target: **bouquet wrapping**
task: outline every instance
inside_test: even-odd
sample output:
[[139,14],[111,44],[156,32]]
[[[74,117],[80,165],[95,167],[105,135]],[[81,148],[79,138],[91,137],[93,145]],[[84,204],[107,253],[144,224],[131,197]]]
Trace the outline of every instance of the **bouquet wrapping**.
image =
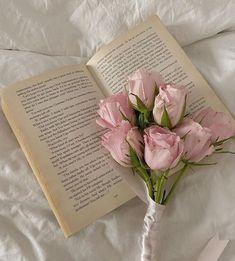
[[150,198],[146,214],[145,215],[143,223],[143,231],[141,241],[142,250],[141,251],[141,261],[148,261],[157,260],[157,253],[156,248],[159,244],[159,242],[157,242],[161,239],[158,237],[159,224],[163,214],[165,207],[166,206],[159,204],[157,204],[151,199]]

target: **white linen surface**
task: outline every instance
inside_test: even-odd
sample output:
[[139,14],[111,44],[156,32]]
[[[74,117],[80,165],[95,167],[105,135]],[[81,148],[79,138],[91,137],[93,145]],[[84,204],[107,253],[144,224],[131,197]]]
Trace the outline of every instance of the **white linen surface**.
[[[0,88],[14,82],[62,65],[85,62],[102,45],[110,41],[119,34],[151,15],[158,14],[195,64],[234,116],[235,115],[235,0],[226,0],[156,1],[133,0],[125,1],[96,1],[24,0],[0,0]],[[136,198],[90,225],[71,238],[65,239],[31,170],[1,110],[0,113],[0,261],[32,260],[125,261],[140,259],[140,242],[143,218],[147,207],[140,200]],[[159,261],[194,261],[208,240],[218,231],[221,238],[235,239],[235,157],[227,155],[219,158],[219,165],[200,169],[186,177],[177,190],[177,194],[167,207],[159,234],[162,240],[159,249]],[[235,241],[230,241],[219,261],[235,261]]]

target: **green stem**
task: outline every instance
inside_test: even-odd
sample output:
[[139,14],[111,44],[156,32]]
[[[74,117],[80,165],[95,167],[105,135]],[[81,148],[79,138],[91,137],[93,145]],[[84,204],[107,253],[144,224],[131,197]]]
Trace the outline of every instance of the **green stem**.
[[145,182],[147,186],[149,194],[150,197],[153,198],[153,187],[152,182],[145,168],[144,170],[142,167],[136,167],[135,169],[140,176]]
[[176,188],[176,187],[180,180],[184,175],[186,172],[186,170],[188,166],[189,165],[185,164],[177,178],[171,188],[167,196],[163,202],[163,206],[164,205],[168,202]]
[[159,176],[156,183],[154,186],[155,191],[154,196],[154,201],[157,203],[159,189],[160,183],[161,178]]
[[217,151],[214,153],[219,154],[224,153],[235,154],[235,152],[231,151]]
[[155,197],[155,202],[160,204],[162,200],[162,197],[164,189],[163,190],[167,177],[167,176],[169,172],[169,170],[164,172],[163,172],[160,178],[158,179],[156,192]]
[[207,166],[216,165],[217,163],[216,162],[212,163],[199,163],[189,162],[186,164],[194,166]]
[[183,168],[182,168],[178,170],[170,175],[170,176],[174,176],[181,172]]
[[235,136],[231,136],[231,137],[221,140],[214,142],[213,146],[214,145],[215,146],[219,146],[223,144],[225,142],[231,139],[235,139]]
[[216,165],[217,163],[218,162],[210,163],[203,163],[191,162],[186,160],[182,160],[183,163],[187,165],[198,166],[205,166]]

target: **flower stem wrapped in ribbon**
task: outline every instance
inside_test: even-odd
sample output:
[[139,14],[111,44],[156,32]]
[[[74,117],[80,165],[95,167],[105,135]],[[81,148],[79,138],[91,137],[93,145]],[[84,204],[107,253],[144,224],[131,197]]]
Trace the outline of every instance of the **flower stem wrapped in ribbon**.
[[[232,120],[228,116],[221,112],[217,112],[210,108],[206,108],[192,115],[189,113],[185,116],[187,108],[186,103],[188,92],[185,86],[164,82],[163,77],[157,72],[150,72],[140,69],[132,74],[128,79],[128,90],[111,96],[101,101],[99,105],[97,124],[110,130],[102,136],[102,144],[110,153],[114,160],[124,167],[132,168],[141,178],[146,185],[150,199],[159,204],[165,205],[173,195],[180,181],[190,167],[212,165],[216,163],[200,162],[214,153],[235,153],[223,150],[222,144],[235,137],[235,128]],[[171,187],[167,186],[168,177],[173,174],[174,179]]]

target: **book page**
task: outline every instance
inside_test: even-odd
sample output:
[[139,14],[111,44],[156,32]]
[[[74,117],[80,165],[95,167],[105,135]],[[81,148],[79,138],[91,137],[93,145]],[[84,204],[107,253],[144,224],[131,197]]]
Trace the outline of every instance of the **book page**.
[[169,33],[156,15],[125,33],[103,48],[93,56],[87,64],[89,69],[101,87],[102,85],[107,96],[117,92],[127,87],[127,77],[139,68],[143,68],[147,70],[155,70],[161,73],[165,81],[177,84],[182,84],[188,87],[189,91],[188,104],[188,112],[192,113],[201,109],[209,105],[213,107],[217,110],[229,113],[225,107],[208,84],[190,61],[182,49],[175,40]]
[[3,110],[38,180],[66,236],[68,236],[132,198],[134,194],[124,180],[114,171],[109,153],[101,145],[100,136],[104,131],[95,122],[98,101],[104,97],[85,66],[73,65],[46,73],[15,84],[6,88],[2,95],[2,104]]

